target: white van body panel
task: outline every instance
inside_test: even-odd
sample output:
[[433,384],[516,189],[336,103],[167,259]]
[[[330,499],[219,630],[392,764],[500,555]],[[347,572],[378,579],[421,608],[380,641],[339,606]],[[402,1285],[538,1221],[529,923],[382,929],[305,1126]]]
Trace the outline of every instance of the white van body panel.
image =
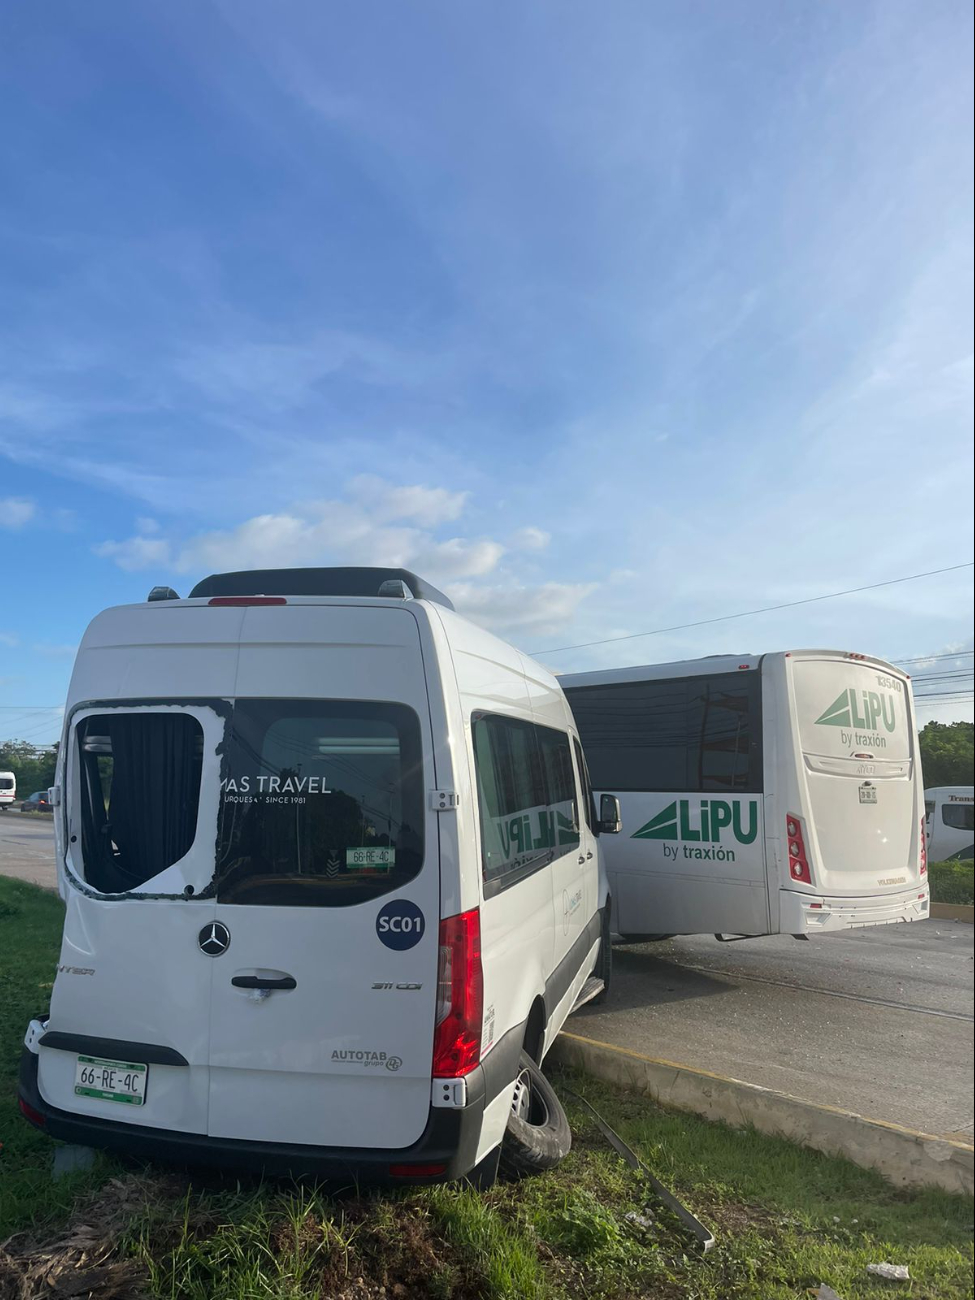
[[[926,918],[929,888],[921,870],[920,828],[923,811],[912,695],[908,676],[883,660],[833,651],[810,650],[727,657],[561,676],[571,706],[580,688],[611,684],[760,676],[761,735],[750,739],[761,759],[761,784],[748,792],[715,789],[660,792],[619,789],[624,821],[623,835],[603,846],[617,929],[622,934],[714,933],[732,935],[811,932]],[[811,884],[793,879],[785,824],[790,815],[799,818],[812,871]],[[597,770],[592,771],[596,791],[602,788]]]
[[[526,1022],[535,1004],[543,1005],[548,1026],[540,1047],[539,1060],[557,1035],[596,959],[588,960],[590,944],[568,988],[551,1006],[546,998],[547,977],[563,961],[605,900],[600,895],[597,851],[594,837],[580,814],[580,851],[563,855],[548,868],[493,897],[485,897],[479,871],[476,880],[480,904],[483,951],[492,957],[484,962],[485,1029],[482,1049],[485,1055],[513,1026]],[[565,731],[578,741],[578,732],[557,679],[519,651],[439,606],[435,613],[446,632],[457,685],[458,723],[462,726],[471,797],[461,801],[457,823],[472,852],[469,860],[480,861],[480,829],[475,809],[472,717],[479,713],[497,713]]]
[[[61,961],[45,1032],[29,1034],[41,1101],[63,1113],[119,1121],[120,1106],[107,1098],[76,1095],[76,1053],[44,1045],[44,1035],[90,1038],[97,1057],[99,1041],[150,1045],[177,1060],[150,1063],[144,1105],[124,1107],[125,1125],[228,1142],[396,1152],[414,1146],[426,1131],[441,1081],[432,1079],[440,921],[478,909],[484,996],[480,1060],[515,1061],[524,1041],[539,1059],[556,1035],[599,955],[599,913],[606,896],[596,837],[582,814],[577,756],[573,755],[579,847],[493,894],[484,887],[472,719],[492,713],[557,730],[578,743],[578,733],[557,680],[511,647],[434,602],[361,597],[291,597],[277,605],[212,606],[203,598],[110,609],[94,619],[79,650],[71,683],[56,781],[62,802],[56,823],[60,891],[67,904]],[[349,905],[285,905],[217,894],[221,837],[253,798],[233,767],[248,706],[273,711],[277,702],[406,709],[416,719],[422,787],[422,867],[401,887]],[[102,753],[94,718],[116,713],[189,719],[201,734],[199,798],[192,844],[159,873],[119,893],[101,893],[88,882],[82,852],[83,781],[91,801],[91,764],[82,754]],[[514,1067],[486,1099],[477,1142],[478,1158],[495,1148],[504,1134],[514,1084]],[[354,750],[330,747],[331,732],[306,752],[293,771],[325,788],[329,767],[355,765]],[[423,928],[417,941],[402,949],[377,941],[381,908],[401,901],[421,916],[385,920]],[[227,928],[230,946],[213,957],[201,948],[205,934],[215,922]],[[445,1104],[465,1105],[463,1086]],[[263,869],[261,889],[278,879]]]
[[975,786],[948,786],[927,789],[924,793],[926,816],[925,822],[929,861],[935,862],[953,859],[972,861],[973,856],[973,843],[975,836],[973,825],[973,810],[975,806]]

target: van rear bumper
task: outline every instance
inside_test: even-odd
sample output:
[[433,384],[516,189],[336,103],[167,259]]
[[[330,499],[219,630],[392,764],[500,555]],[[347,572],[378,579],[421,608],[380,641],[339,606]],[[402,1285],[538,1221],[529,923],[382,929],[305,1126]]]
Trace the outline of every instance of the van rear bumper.
[[[38,1056],[25,1047],[20,1060],[19,1095],[25,1117],[48,1136],[65,1141],[113,1151],[135,1158],[175,1164],[202,1164],[212,1167],[246,1169],[274,1176],[311,1176],[330,1181],[377,1184],[438,1183],[462,1177],[474,1167],[485,1102],[485,1081],[481,1066],[468,1075],[468,1105],[460,1109],[432,1107],[426,1128],[419,1140],[408,1148],[390,1150],[318,1147],[300,1144],[279,1144],[230,1139],[138,1126],[112,1120],[74,1114],[51,1106],[41,1095],[38,1084]],[[421,1175],[392,1175],[390,1168],[399,1165],[443,1165],[441,1172]]]
[[930,914],[928,885],[924,884],[896,894],[858,898],[828,896],[783,889],[779,891],[779,929],[780,933],[807,934],[928,919]]

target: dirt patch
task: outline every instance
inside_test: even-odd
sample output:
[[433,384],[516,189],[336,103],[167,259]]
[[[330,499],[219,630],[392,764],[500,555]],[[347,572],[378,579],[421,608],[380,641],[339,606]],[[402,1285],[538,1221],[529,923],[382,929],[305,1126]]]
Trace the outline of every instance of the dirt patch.
[[246,1270],[249,1242],[258,1242],[267,1269],[266,1247],[283,1278],[300,1273],[303,1293],[342,1300],[483,1300],[484,1282],[438,1230],[424,1206],[412,1200],[362,1197],[335,1199],[282,1189],[238,1198],[193,1184],[187,1176],[134,1175],[115,1179],[86,1201],[54,1239],[24,1232],[0,1245],[0,1300],[150,1300],[150,1270],[165,1280],[170,1270],[194,1285],[193,1294],[209,1294],[208,1275],[222,1244],[231,1239],[241,1244],[235,1263]]
[[132,1219],[145,1210],[147,1203],[159,1196],[159,1185],[144,1177],[126,1177],[113,1180],[84,1202],[55,1240],[43,1240],[32,1234],[19,1234],[0,1245],[0,1300],[33,1300],[37,1297],[61,1300],[146,1300],[144,1269],[136,1261],[117,1256],[118,1241]]

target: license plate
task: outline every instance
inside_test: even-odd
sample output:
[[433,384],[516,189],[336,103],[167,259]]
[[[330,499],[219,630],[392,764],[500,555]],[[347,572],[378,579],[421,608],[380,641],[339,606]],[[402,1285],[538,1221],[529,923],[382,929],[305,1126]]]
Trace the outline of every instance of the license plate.
[[144,1104],[148,1070],[147,1065],[105,1059],[79,1055],[76,1062],[75,1095],[107,1100],[139,1107]]
[[364,848],[350,849],[346,851],[346,861],[347,869],[381,871],[390,871],[395,863],[395,848]]
[[877,804],[877,791],[876,787],[859,787],[859,802],[862,804]]

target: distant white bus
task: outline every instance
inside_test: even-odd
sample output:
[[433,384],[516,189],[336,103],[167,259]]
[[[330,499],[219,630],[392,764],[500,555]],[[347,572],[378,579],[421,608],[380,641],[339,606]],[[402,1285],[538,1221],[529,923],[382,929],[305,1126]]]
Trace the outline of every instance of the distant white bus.
[[604,848],[616,931],[626,938],[702,933],[731,937],[784,933],[799,935],[927,918],[929,911],[923,798],[910,677],[877,658],[828,650],[801,650],[756,656],[724,657],[560,676],[580,730],[594,790],[620,795],[624,832]]
[[951,786],[928,789],[924,793],[928,857],[932,862],[956,859],[972,861],[975,844],[975,786]]

